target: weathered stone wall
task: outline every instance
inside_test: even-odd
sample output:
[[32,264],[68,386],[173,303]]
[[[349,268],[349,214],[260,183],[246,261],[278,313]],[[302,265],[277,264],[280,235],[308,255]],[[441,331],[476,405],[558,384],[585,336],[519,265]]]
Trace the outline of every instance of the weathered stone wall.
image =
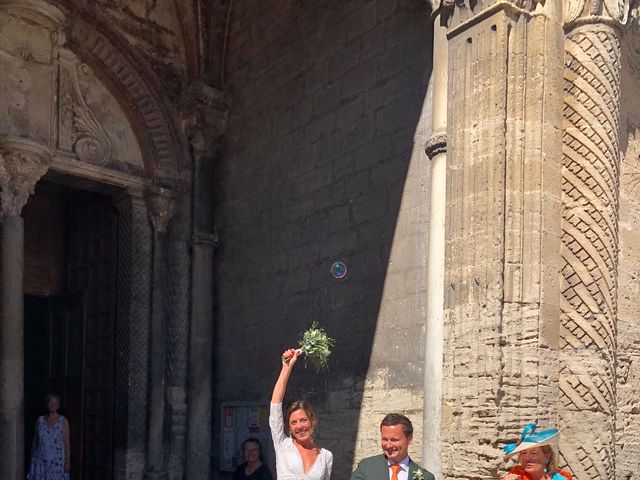
[[[424,1],[351,1],[307,2],[234,2],[228,49],[229,57],[227,78],[232,104],[225,143],[217,169],[217,203],[216,220],[220,241],[217,257],[215,384],[216,401],[268,401],[279,367],[279,352],[296,341],[299,333],[316,319],[337,339],[330,373],[319,375],[300,366],[295,373],[286,399],[306,396],[315,404],[321,419],[319,442],[333,451],[335,478],[345,478],[360,457],[380,452],[378,426],[385,411],[405,411],[417,424],[412,454],[420,459],[422,395],[423,332],[425,316],[428,161],[424,155],[425,101],[432,56],[432,30]],[[330,264],[340,259],[350,270],[342,281],[330,276]],[[220,450],[220,438],[215,436],[214,455]]]
[[616,479],[630,479],[637,475],[640,456],[640,342],[640,304],[638,300],[640,296],[640,99],[637,94],[640,88],[640,29],[637,24],[631,31],[623,43],[621,102],[622,106],[621,123],[621,148],[622,152],[621,169],[619,240],[619,281],[617,339],[617,401],[616,428],[618,433],[616,439]]

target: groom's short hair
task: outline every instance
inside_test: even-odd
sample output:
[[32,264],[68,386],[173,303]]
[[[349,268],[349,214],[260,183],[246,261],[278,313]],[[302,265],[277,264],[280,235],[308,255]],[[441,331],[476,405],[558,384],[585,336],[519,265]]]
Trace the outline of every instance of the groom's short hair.
[[412,436],[413,432],[413,427],[412,423],[409,418],[402,414],[396,413],[390,413],[385,416],[381,422],[380,427],[387,426],[401,425],[404,433],[406,437]]

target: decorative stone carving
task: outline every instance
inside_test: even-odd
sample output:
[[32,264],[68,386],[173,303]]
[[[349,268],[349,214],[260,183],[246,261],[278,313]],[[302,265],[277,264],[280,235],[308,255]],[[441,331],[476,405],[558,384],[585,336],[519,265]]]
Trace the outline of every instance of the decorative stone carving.
[[568,0],[565,4],[565,28],[568,32],[565,41],[563,165],[562,186],[562,287],[560,324],[560,399],[559,422],[564,432],[560,445],[561,456],[579,480],[615,478],[616,406],[616,390],[618,247],[618,231],[620,168],[620,72],[621,64],[620,29],[627,21],[630,2],[618,0],[591,1],[585,0]]
[[[509,11],[516,17],[522,15],[529,17],[541,14],[545,9],[545,4],[551,5],[550,10],[554,10],[550,2],[544,2],[540,0],[461,0],[457,1],[451,0],[437,0],[432,4],[432,8],[439,8],[438,12],[441,14],[441,18],[447,26],[449,38],[456,33],[489,18],[497,12],[502,11]],[[550,19],[554,13],[543,13]]]
[[60,122],[71,131],[71,147],[73,151],[81,161],[96,165],[106,165],[112,158],[112,148],[108,135],[87,104],[79,84],[82,79],[88,80],[91,74],[89,66],[85,64],[79,64],[72,71],[61,65],[60,72],[60,96],[59,100]]
[[4,216],[19,216],[29,197],[33,192],[36,183],[46,172],[51,162],[51,155],[47,148],[29,140],[0,138],[0,213]]
[[433,15],[437,13],[441,9],[448,9],[454,6],[454,0],[427,0],[427,3],[432,14]]
[[184,105],[183,127],[196,155],[196,156],[211,155],[225,130],[228,112],[230,107],[230,98],[224,92],[200,82],[195,82],[185,100]]
[[27,62],[31,62],[43,64],[51,64],[54,57],[54,48],[63,44],[65,38],[61,28],[65,17],[58,9],[44,2],[32,0],[20,1],[5,1],[0,1],[0,49]]
[[52,147],[54,125],[51,119],[51,110],[55,93],[55,63],[59,48],[64,42],[64,36],[62,32],[64,17],[60,11],[43,1],[32,0],[18,1],[0,0],[0,69],[5,72],[0,77],[0,133],[19,137],[25,137]]
[[425,147],[425,152],[427,156],[431,159],[436,155],[441,153],[445,153],[447,149],[447,136],[446,132],[435,132],[427,141]]
[[608,22],[613,22],[614,24],[625,25],[627,21],[629,12],[630,4],[629,0],[565,0],[564,17],[564,23],[566,28],[571,28],[583,24],[588,24]]
[[175,201],[175,195],[170,190],[160,187],[156,187],[148,190],[145,194],[145,200],[149,214],[150,219],[156,232],[165,233],[169,222],[173,214],[173,209]]
[[149,175],[154,178],[166,177],[181,180],[185,167],[186,155],[179,141],[180,136],[172,121],[175,116],[166,102],[159,96],[160,86],[153,84],[154,74],[144,64],[131,56],[124,46],[117,45],[108,37],[93,26],[76,17],[69,30],[69,41],[74,51],[91,58],[104,66],[104,71],[119,88],[124,100],[131,105],[145,131],[145,141],[142,145],[144,156],[149,162],[146,166]]

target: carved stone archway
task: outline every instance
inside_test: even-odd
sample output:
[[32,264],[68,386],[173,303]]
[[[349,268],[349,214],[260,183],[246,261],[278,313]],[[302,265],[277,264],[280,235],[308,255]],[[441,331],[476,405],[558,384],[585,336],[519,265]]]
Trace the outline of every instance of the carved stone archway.
[[[115,385],[116,432],[113,478],[162,477],[163,410],[151,409],[148,391],[162,399],[164,358],[163,309],[159,305],[165,283],[156,280],[162,276],[164,234],[175,192],[189,190],[189,158],[172,108],[163,98],[161,85],[150,68],[124,45],[116,34],[75,12],[38,0],[0,0],[0,60],[9,72],[0,99],[0,108],[5,110],[0,121],[0,172],[2,274],[0,324],[2,335],[0,350],[0,407],[3,412],[0,461],[6,479],[24,478],[22,459],[23,438],[22,415],[24,401],[22,391],[24,354],[21,346],[23,337],[22,284],[24,237],[21,211],[38,180],[46,174],[52,179],[65,177],[80,185],[88,181],[102,186],[112,193],[119,213],[119,228]],[[141,161],[131,163],[131,159],[114,159],[115,145],[110,137],[109,126],[103,126],[91,108],[82,87],[83,84],[99,83],[106,98],[110,93],[117,101],[110,100],[135,136],[136,147],[132,155]],[[170,247],[186,266],[178,269],[184,278],[172,278],[178,285],[189,286],[189,245],[182,241]],[[180,294],[184,314],[188,311],[188,291]],[[177,320],[188,325],[188,318],[183,315]],[[152,349],[162,354],[152,361]]]

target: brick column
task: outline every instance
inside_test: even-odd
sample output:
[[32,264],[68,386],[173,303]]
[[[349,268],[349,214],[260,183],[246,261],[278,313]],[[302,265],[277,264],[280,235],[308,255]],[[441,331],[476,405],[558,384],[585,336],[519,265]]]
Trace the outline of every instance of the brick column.
[[22,480],[25,476],[23,461],[24,457],[24,328],[23,322],[24,310],[23,276],[24,270],[24,225],[21,213],[38,180],[45,174],[51,161],[51,156],[47,149],[33,142],[21,139],[0,138],[0,211],[1,217],[0,252],[1,256],[0,289],[0,464],[3,478],[10,480]]

